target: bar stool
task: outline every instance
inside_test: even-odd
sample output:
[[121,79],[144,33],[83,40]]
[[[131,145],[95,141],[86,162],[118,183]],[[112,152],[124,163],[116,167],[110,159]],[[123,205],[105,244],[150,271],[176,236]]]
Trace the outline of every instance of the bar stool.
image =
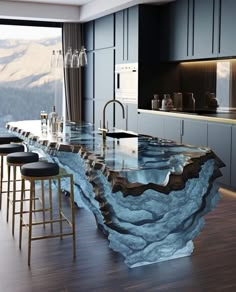
[[5,157],[9,154],[15,152],[24,152],[24,145],[11,143],[12,144],[1,144],[0,147],[0,165],[1,163],[0,169],[1,173],[0,174],[0,208],[1,210],[2,200],[2,195],[3,191],[2,190],[3,182],[7,182],[8,181],[3,181],[4,165],[4,157]]
[[[30,265],[31,259],[31,243],[35,240],[46,239],[58,237],[63,238],[63,236],[72,236],[73,246],[73,257],[76,257],[75,236],[75,229],[74,206],[73,176],[74,175],[66,173],[64,169],[60,169],[57,164],[43,161],[25,164],[21,167],[22,183],[21,193],[20,212],[19,246],[20,250],[22,243],[22,232],[23,226],[27,227],[28,233],[28,265]],[[48,181],[49,191],[48,202],[49,208],[44,207],[33,209],[33,201],[36,199],[35,194],[35,181]],[[70,218],[64,213],[62,206],[61,179],[69,179],[70,189]],[[25,210],[23,202],[23,198],[26,180],[30,182],[30,194],[28,210]],[[43,235],[35,236],[33,234],[33,227],[41,225],[45,226],[45,225],[49,224],[50,234],[44,230]],[[57,181],[57,200],[53,204],[52,195],[52,185],[53,181]],[[37,213],[43,212],[43,220],[34,215],[34,223],[33,220],[33,213]],[[63,221],[69,224],[70,229],[63,230]],[[44,213],[49,211],[49,219],[45,219]],[[60,229],[55,231],[54,230],[54,223]],[[42,196],[44,197],[44,183],[43,185]],[[44,198],[41,200],[44,201]]]
[[6,133],[7,134],[0,134],[0,144],[7,144],[14,143],[18,143],[22,142],[22,139],[21,139],[14,135]]
[[[20,200],[16,200],[16,191],[17,193],[16,187],[16,183],[17,179],[16,176],[17,172],[17,168],[21,168],[21,166],[27,163],[37,162],[39,160],[39,156],[37,153],[31,152],[14,152],[7,155],[8,176],[7,197],[7,205],[6,220],[8,223],[9,213],[9,207],[10,201],[12,204],[12,235],[14,235],[15,219],[15,215],[20,213],[15,211],[16,203],[16,202],[20,202]],[[11,193],[10,189],[11,175],[11,168],[13,168],[13,181],[12,200],[10,197],[10,193]]]

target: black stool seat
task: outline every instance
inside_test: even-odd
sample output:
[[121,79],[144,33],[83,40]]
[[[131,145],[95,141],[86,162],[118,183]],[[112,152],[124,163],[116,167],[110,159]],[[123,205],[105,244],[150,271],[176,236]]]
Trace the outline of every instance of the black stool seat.
[[22,164],[36,162],[39,160],[39,155],[37,153],[31,152],[14,152],[7,155],[7,162],[13,164]]
[[47,162],[43,161],[39,161],[39,162],[28,163],[23,165],[21,169],[21,173],[23,176],[32,177],[41,177],[54,176],[59,174],[59,166],[55,163]]
[[15,152],[24,152],[24,145],[18,144],[4,144],[0,145],[0,154],[7,154]]
[[0,144],[18,143],[22,142],[22,140],[16,136],[15,135],[7,134],[1,134],[0,137]]

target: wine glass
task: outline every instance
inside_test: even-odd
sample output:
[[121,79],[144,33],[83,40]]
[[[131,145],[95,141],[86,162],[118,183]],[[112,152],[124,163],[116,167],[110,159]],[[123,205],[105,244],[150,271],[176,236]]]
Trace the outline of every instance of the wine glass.
[[78,52],[79,54],[78,50],[74,50],[74,52],[72,56],[72,60],[71,65],[72,68],[79,68],[79,57]]
[[79,55],[79,64],[82,68],[82,66],[86,66],[87,64],[87,57],[86,50],[84,46],[81,46],[81,49]]
[[65,55],[65,67],[67,68],[72,66],[72,48],[70,47],[68,47],[68,49]]

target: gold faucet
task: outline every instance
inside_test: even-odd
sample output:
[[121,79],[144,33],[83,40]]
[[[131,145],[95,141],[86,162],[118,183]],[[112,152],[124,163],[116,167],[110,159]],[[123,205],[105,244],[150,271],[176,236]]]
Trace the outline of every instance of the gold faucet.
[[108,127],[107,129],[105,123],[106,117],[105,119],[106,111],[106,106],[107,108],[108,104],[113,103],[117,103],[121,106],[123,115],[123,119],[125,119],[125,110],[123,105],[120,101],[113,99],[111,100],[110,100],[104,105],[103,112],[103,122],[102,129],[100,129],[102,132],[102,136],[104,141],[106,138],[106,132],[108,132]]

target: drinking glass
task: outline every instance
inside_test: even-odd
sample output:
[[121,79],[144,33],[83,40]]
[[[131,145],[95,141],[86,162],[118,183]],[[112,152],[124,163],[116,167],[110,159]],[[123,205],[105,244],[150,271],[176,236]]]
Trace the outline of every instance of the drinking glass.
[[48,119],[48,115],[46,111],[42,110],[40,113],[41,125],[41,131],[43,132],[47,132]]
[[78,50],[74,50],[74,52],[72,56],[72,62],[71,67],[74,68],[79,68],[79,59]]

